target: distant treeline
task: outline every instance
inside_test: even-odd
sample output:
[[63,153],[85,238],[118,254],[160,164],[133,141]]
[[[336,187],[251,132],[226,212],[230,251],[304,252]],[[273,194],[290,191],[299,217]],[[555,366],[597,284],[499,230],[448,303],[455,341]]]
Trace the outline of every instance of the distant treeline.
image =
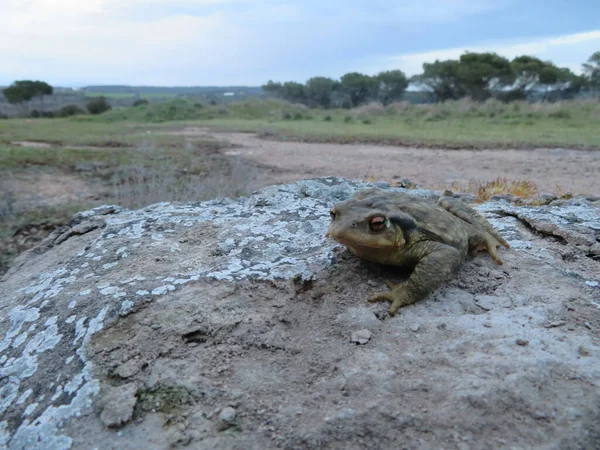
[[[311,107],[355,107],[371,101],[378,101],[384,104],[405,99],[410,94],[411,100],[438,102],[469,97],[476,101],[482,101],[494,97],[504,101],[521,100],[545,100],[552,101],[572,98],[585,94],[595,96],[600,92],[600,52],[594,53],[583,66],[583,75],[577,75],[567,68],[561,68],[549,61],[543,61],[535,57],[523,55],[510,60],[491,52],[481,53],[466,52],[456,60],[437,60],[432,63],[424,63],[422,73],[409,78],[400,70],[387,71],[371,76],[355,72],[347,73],[338,80],[326,77],[312,77],[304,84],[291,81],[281,83],[269,81],[261,87],[267,94],[292,102],[305,104]],[[419,93],[406,91],[410,84]]]
[[117,94],[146,95],[150,94],[155,95],[184,95],[204,93],[218,93],[222,94],[226,92],[238,93],[242,92],[248,95],[261,95],[263,90],[259,87],[245,86],[202,86],[180,87],[135,86],[115,85],[105,85],[101,86],[88,86],[81,88],[81,91],[93,93],[106,93]]

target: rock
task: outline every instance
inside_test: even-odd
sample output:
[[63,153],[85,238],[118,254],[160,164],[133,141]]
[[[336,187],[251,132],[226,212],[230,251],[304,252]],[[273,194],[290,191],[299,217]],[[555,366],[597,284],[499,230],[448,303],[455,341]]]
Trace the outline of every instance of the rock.
[[364,330],[357,331],[353,333],[352,332],[351,341],[352,342],[363,345],[367,343],[370,339],[372,335],[371,331],[367,329],[362,329]]
[[[385,269],[360,262],[343,247],[324,238],[330,205],[371,184],[328,178],[268,187],[249,197],[190,203],[161,203],[133,211],[107,206],[76,214],[68,224],[52,233],[41,245],[21,255],[0,282],[0,449],[162,448],[185,445],[192,448],[319,448],[332,442],[340,448],[386,448],[398,441],[400,426],[403,446],[411,448],[455,446],[456,436],[502,448],[547,448],[566,441],[574,448],[590,448],[589,424],[598,422],[600,374],[592,360],[600,349],[588,328],[576,324],[592,323],[589,307],[597,301],[598,288],[584,283],[598,280],[596,262],[588,256],[600,229],[599,211],[586,205],[518,206],[502,200],[474,205],[510,243],[511,249],[498,249],[505,264],[500,268],[484,252],[466,261],[446,285],[391,319],[385,303],[368,304],[368,297],[383,284]],[[544,328],[566,311],[573,331]],[[434,199],[439,193],[410,188],[407,194]],[[521,335],[536,344],[523,348],[514,344]],[[534,411],[553,412],[544,420],[533,420]],[[348,338],[361,329],[355,338],[370,345],[349,345]],[[515,408],[507,408],[506,399],[524,399]],[[230,422],[236,432],[218,432]],[[234,407],[235,418],[224,414],[225,408]],[[317,414],[298,414],[299,407]],[[120,427],[117,433],[105,427]]]
[[108,387],[102,395],[100,402],[102,406],[102,411],[100,417],[103,423],[107,427],[118,427],[126,423],[131,419],[136,402],[137,385],[133,382],[125,385],[113,387]]
[[226,407],[220,412],[219,417],[220,425],[220,429],[225,429],[231,427],[235,422],[237,413],[233,407]]
[[529,340],[524,339],[520,338],[517,338],[515,342],[517,345],[522,346],[528,346],[529,344]]
[[413,325],[409,325],[411,326],[409,327],[411,331],[415,332],[419,331],[420,327],[420,325],[418,324],[411,324]]
[[114,374],[122,378],[127,378],[131,377],[136,374],[140,371],[143,364],[140,360],[132,359],[121,365],[115,369]]

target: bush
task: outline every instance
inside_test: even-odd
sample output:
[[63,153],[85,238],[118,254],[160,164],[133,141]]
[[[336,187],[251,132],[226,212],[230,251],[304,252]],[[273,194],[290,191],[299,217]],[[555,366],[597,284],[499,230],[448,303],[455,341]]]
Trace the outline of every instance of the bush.
[[326,121],[332,121],[332,117],[330,115],[326,115],[328,116],[325,116],[323,120]]
[[368,125],[372,123],[371,119],[363,119],[362,122],[363,124]]
[[30,115],[32,119],[33,118],[37,118],[41,117],[41,112],[35,109],[33,110],[32,110]]
[[352,123],[353,121],[353,117],[348,115],[344,117],[344,122],[347,123]]
[[194,103],[194,107],[198,109],[202,109],[203,107],[202,103],[196,102],[198,103]]
[[89,112],[94,115],[101,114],[113,108],[108,101],[104,96],[100,96],[92,99],[87,102],[86,106]]
[[298,112],[295,112],[293,116],[293,119],[296,120],[302,120],[303,118],[303,117],[302,113]]
[[134,101],[132,105],[134,107],[136,107],[144,105],[148,105],[149,103],[150,102],[146,99],[138,99]]
[[563,109],[559,109],[559,110],[552,112],[548,113],[548,117],[556,119],[570,119],[572,116],[570,112],[570,111]]
[[288,120],[292,119],[292,114],[289,112],[284,112],[282,116],[282,117],[284,120]]
[[216,100],[212,99],[213,100],[210,100],[209,104],[212,106],[216,106],[217,104]]
[[58,117],[64,118],[76,115],[85,114],[85,111],[79,106],[74,104],[70,104],[63,107],[58,111]]

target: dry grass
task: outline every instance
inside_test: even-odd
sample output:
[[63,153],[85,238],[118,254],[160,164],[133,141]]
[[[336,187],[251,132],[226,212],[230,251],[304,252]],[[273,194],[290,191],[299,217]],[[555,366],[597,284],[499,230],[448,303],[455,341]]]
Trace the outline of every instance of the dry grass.
[[495,195],[501,195],[508,194],[523,199],[535,199],[539,197],[539,190],[533,182],[526,180],[510,180],[506,178],[499,178],[489,181],[476,181],[472,180],[465,183],[456,182],[451,185],[451,190],[463,193],[469,193],[475,195],[477,202],[483,202],[488,200]]
[[260,184],[260,172],[246,160],[239,157],[214,157],[210,160],[198,160],[195,156],[196,148],[190,143],[181,151],[189,153],[188,164],[172,164],[148,163],[156,152],[151,143],[146,146],[139,148],[136,161],[120,168],[113,178],[111,196],[116,204],[129,208],[140,208],[157,202],[177,202],[200,201],[218,197],[235,197],[244,195],[256,189]]

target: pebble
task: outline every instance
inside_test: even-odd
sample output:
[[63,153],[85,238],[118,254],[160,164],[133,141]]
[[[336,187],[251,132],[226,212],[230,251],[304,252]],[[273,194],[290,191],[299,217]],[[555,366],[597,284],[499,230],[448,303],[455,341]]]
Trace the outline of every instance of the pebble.
[[418,324],[413,324],[409,327],[411,331],[415,332],[419,331],[420,327],[420,325]]
[[582,356],[590,356],[590,352],[589,351],[585,346],[581,345],[578,348],[578,353]]
[[370,279],[367,282],[368,285],[372,287],[376,287],[380,284],[375,281]]
[[525,339],[517,338],[515,342],[517,345],[522,346],[527,346],[529,343],[529,341]]
[[552,328],[564,326],[567,323],[564,321],[555,321],[550,323],[544,326],[547,328]]
[[372,334],[368,329],[364,329],[359,331],[352,333],[351,338],[351,342],[352,342],[363,345],[367,343],[370,339],[372,335]]
[[234,424],[236,417],[236,410],[232,407],[228,406],[222,410],[219,415],[219,422],[220,420],[219,429],[222,430],[226,429]]
[[591,330],[592,328],[591,324],[589,322],[585,322],[584,325],[587,328]]

